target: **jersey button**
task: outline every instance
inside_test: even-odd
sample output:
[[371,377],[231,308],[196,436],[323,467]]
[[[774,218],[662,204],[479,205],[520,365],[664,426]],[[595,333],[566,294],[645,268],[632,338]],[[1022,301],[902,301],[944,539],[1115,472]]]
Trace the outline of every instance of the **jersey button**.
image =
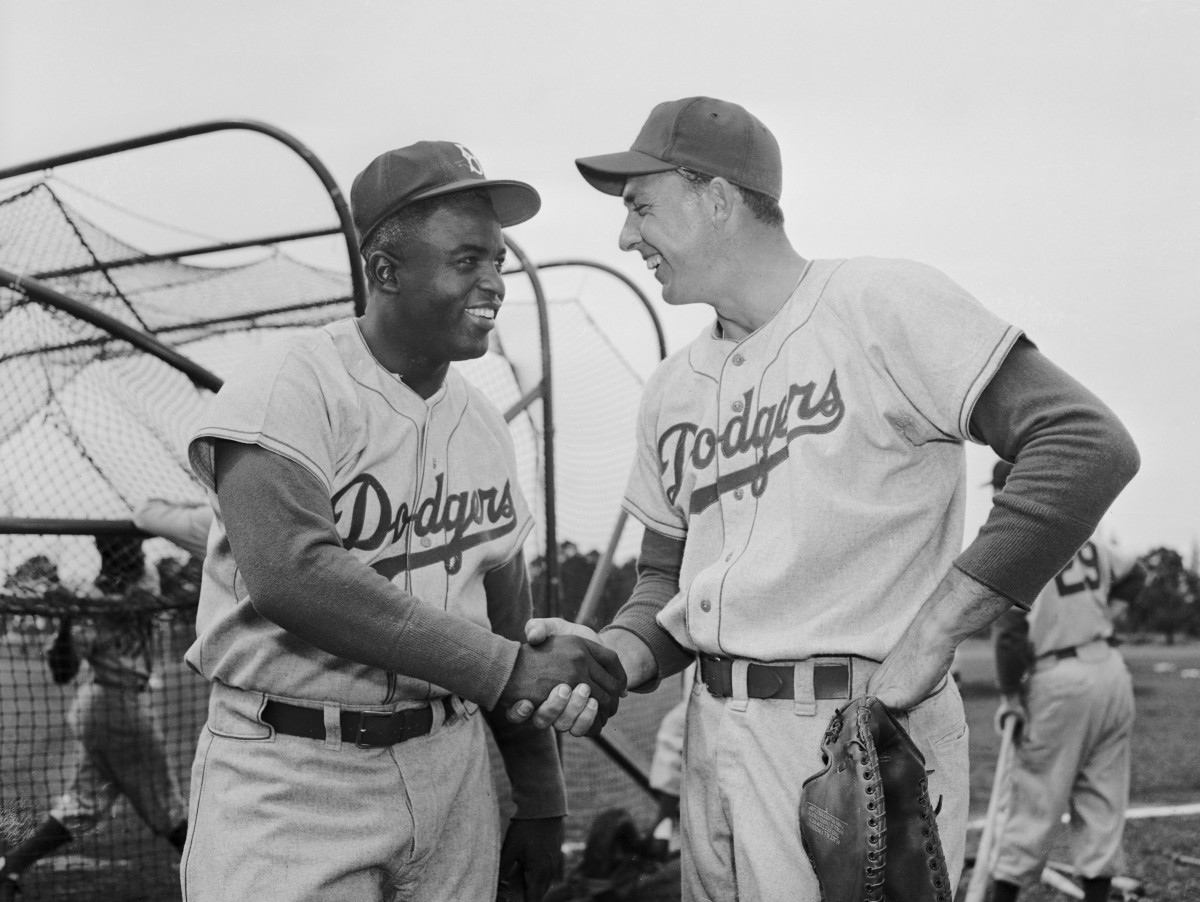
[[744,492],[741,488],[734,490],[734,496],[736,500],[741,500],[744,496]]
[[742,401],[738,400],[732,404],[732,408],[734,412],[741,412],[744,406]]
[[708,613],[711,609],[711,604],[709,600],[706,599],[701,602],[700,606],[702,611]]
[[427,548],[431,546],[432,542],[430,538],[426,536],[421,538],[420,543],[422,546]]
[[740,354],[736,354],[733,358],[733,364],[736,366],[741,366],[745,362],[745,358]]

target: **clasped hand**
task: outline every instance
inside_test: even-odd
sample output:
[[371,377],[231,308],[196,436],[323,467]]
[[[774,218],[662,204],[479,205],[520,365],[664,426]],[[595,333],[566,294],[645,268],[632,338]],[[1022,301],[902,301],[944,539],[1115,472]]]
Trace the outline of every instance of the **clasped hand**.
[[522,723],[532,718],[536,727],[543,728],[552,724],[559,730],[576,736],[597,735],[616,710],[620,699],[626,694],[627,682],[625,671],[616,653],[604,646],[594,630],[559,618],[532,619],[526,626],[527,644],[521,646],[513,676],[501,696],[500,702],[509,706],[506,717],[512,723]]

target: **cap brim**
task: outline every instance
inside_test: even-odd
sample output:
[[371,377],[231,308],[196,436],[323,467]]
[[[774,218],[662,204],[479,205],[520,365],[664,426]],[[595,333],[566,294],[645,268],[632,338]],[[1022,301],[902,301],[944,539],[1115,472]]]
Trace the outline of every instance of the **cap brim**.
[[[483,190],[487,192],[501,226],[506,228],[527,221],[539,211],[541,204],[540,195],[530,184],[513,180],[463,179],[458,181],[445,184],[407,199],[402,206],[407,206],[418,200],[471,190]],[[401,206],[387,215],[400,211]]]
[[583,177],[595,188],[607,194],[618,196],[622,194],[625,182],[630,177],[674,170],[678,168],[678,164],[667,162],[639,151],[630,150],[617,153],[576,159],[576,165]]

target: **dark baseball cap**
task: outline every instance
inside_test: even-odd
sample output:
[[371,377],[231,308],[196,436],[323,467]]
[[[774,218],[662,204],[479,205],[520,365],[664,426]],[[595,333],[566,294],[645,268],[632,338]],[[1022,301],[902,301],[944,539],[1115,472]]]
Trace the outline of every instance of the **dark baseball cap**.
[[740,105],[712,98],[699,96],[657,104],[629,151],[576,159],[576,164],[583,177],[601,192],[620,196],[627,178],[682,168],[724,178],[735,185],[762,193],[779,201],[782,188],[782,164],[778,143],[767,127]]
[[487,179],[478,158],[462,144],[443,141],[423,141],[382,154],[375,159],[354,179],[350,196],[353,220],[361,249],[376,228],[386,219],[415,201],[462,191],[482,189],[487,192],[502,227],[509,227],[528,220],[539,211],[541,203],[540,194],[530,185],[520,181]]

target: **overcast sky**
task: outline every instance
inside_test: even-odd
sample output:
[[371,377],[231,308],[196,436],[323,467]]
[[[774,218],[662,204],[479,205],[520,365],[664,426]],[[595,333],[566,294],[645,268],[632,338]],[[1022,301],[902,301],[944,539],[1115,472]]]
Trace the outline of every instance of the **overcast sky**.
[[[1142,449],[1143,470],[1109,513],[1114,532],[1136,551],[1167,543],[1187,554],[1200,529],[1200,419],[1194,399],[1200,383],[1200,1],[1009,0],[1003,3],[642,0],[635,2],[326,0],[178,3],[155,0],[5,0],[0,6],[0,166],[213,118],[260,118],[297,136],[327,164],[344,190],[373,155],[427,137],[465,142],[493,176],[530,180],[543,195],[542,213],[510,233],[535,260],[578,255],[620,267],[657,298],[656,285],[637,259],[616,250],[621,204],[587,187],[573,167],[574,157],[627,148],[654,103],[699,93],[746,105],[776,133],[785,154],[784,207],[793,244],[808,257],[869,255],[911,257],[942,269],[998,314],[1024,328],[1045,353],[1099,394],[1126,422]],[[263,172],[294,166],[265,142],[246,137],[226,151],[178,156],[141,199],[157,216],[194,218],[196,229],[229,238],[329,221],[305,191],[273,191]],[[672,350],[681,346],[710,319],[707,309],[660,309]],[[969,449],[970,479],[982,483],[993,461],[989,449]],[[986,512],[987,491],[972,491],[968,539]],[[218,169],[230,191],[186,194]]]

